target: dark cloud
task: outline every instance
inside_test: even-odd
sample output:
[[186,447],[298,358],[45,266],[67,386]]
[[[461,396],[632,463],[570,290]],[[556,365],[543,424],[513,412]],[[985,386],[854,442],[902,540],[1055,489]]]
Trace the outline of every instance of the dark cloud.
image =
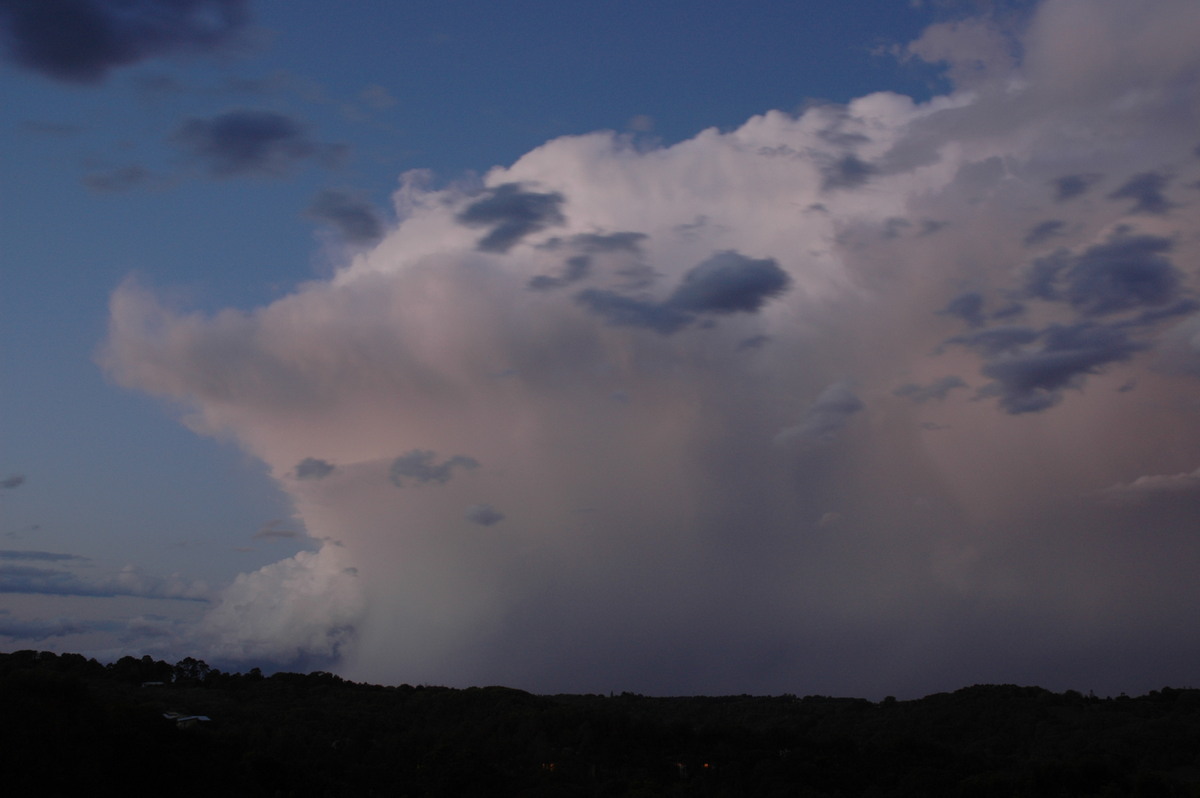
[[966,388],[967,384],[959,377],[951,375],[939,379],[925,386],[909,383],[899,387],[893,391],[894,395],[911,399],[917,403],[923,403],[932,399],[944,400],[950,391],[959,388]]
[[526,236],[553,225],[562,224],[565,220],[560,209],[564,201],[563,195],[557,192],[541,193],[526,191],[521,183],[507,183],[487,190],[484,197],[475,201],[457,215],[457,221],[467,226],[493,228],[477,244],[477,249],[487,252],[504,253]]
[[980,327],[985,323],[984,311],[984,297],[978,292],[966,292],[955,297],[939,313],[961,319],[971,327]]
[[296,465],[294,472],[297,479],[321,479],[328,476],[333,473],[336,469],[334,465],[324,460],[318,458],[308,457]]
[[1170,179],[1164,175],[1154,172],[1147,172],[1136,175],[1110,194],[1107,197],[1114,200],[1125,199],[1135,200],[1129,212],[1160,215],[1165,213],[1174,206],[1162,193]]
[[1105,243],[1089,248],[1071,264],[1065,275],[1064,298],[1078,311],[1087,316],[1098,316],[1145,306],[1153,307],[1166,305],[1177,299],[1181,284],[1181,274],[1163,254],[1172,250],[1174,245],[1170,239],[1149,235],[1134,236],[1119,234]]
[[88,559],[77,555],[31,550],[0,550],[0,560],[45,561],[70,561],[75,560],[82,561]]
[[534,290],[548,290],[562,287],[582,280],[589,274],[591,266],[591,258],[586,255],[578,255],[567,259],[561,276],[537,275],[529,280],[528,287]]
[[143,598],[206,601],[207,588],[201,584],[186,582],[177,578],[163,579],[146,575],[134,567],[126,567],[115,578],[93,581],[85,580],[68,571],[19,565],[0,565],[0,593],[96,597],[130,596]]
[[211,51],[232,40],[248,21],[247,0],[0,0],[0,36],[11,62],[58,80],[87,84],[101,82],[111,70],[162,55]]
[[1036,341],[1041,336],[1038,331],[1028,327],[1009,325],[1004,325],[981,330],[953,337],[946,343],[956,343],[973,349],[987,356],[992,356],[1012,351]]
[[[92,629],[88,626],[79,622],[61,618],[53,621],[23,621],[0,616],[0,637],[6,637],[16,640],[42,641],[49,638],[86,633]],[[7,616],[7,611],[0,615]]]
[[752,259],[731,250],[716,254],[685,273],[681,282],[666,303],[674,309],[686,312],[726,314],[741,312],[757,312],[769,299],[779,296],[789,288],[792,280],[774,259]]
[[763,334],[759,334],[744,339],[738,342],[737,347],[738,351],[754,350],[762,348],[771,340],[770,336]]
[[1087,322],[1073,325],[1052,325],[1039,334],[1041,348],[1008,351],[985,363],[981,373],[995,381],[979,391],[981,396],[997,396],[1002,408],[1012,415],[1040,411],[1060,403],[1064,389],[1081,387],[1085,376],[1098,373],[1107,365],[1126,360],[1148,346],[1131,339],[1125,331],[1115,326]]
[[372,205],[360,196],[350,192],[326,188],[316,195],[307,210],[309,216],[334,228],[343,239],[349,243],[359,245],[369,245],[377,242],[382,238],[384,231],[384,224]]
[[1126,230],[1118,230],[1108,241],[1088,248],[1079,256],[1062,249],[1035,261],[1026,276],[1024,291],[1028,297],[1069,303],[1076,311],[1086,316],[1100,316],[1138,308],[1168,306],[1178,300],[1182,284],[1181,274],[1164,255],[1175,247],[1171,239],[1150,235],[1132,235]]
[[1066,225],[1064,221],[1055,219],[1051,219],[1039,223],[1029,230],[1023,241],[1024,245],[1029,246],[1033,246],[1044,242],[1049,239],[1061,234]]
[[276,519],[265,524],[252,536],[256,539],[293,539],[297,538],[301,535],[294,530],[288,528],[284,525],[286,522],[280,519]]
[[106,172],[94,172],[83,177],[83,184],[92,190],[103,193],[118,193],[153,186],[160,184],[160,179],[142,165],[132,164]]
[[883,237],[886,239],[893,239],[899,237],[904,231],[912,226],[911,222],[901,217],[891,217],[886,220]]
[[505,518],[504,514],[496,510],[490,504],[480,504],[468,507],[465,513],[466,519],[476,524],[483,526],[491,526],[497,524]]
[[13,489],[18,487],[25,483],[26,479],[25,475],[15,474],[0,480],[0,488],[5,489]]
[[1055,201],[1064,202],[1075,198],[1087,192],[1095,182],[1099,180],[1101,176],[1097,174],[1078,174],[1064,176],[1052,181],[1055,192]]
[[605,318],[610,325],[641,327],[669,335],[693,323],[697,314],[729,314],[743,312],[756,312],[770,299],[784,293],[790,286],[792,278],[772,259],[752,259],[731,250],[716,254],[686,272],[675,290],[667,300],[659,302],[635,298],[611,290],[587,289],[576,296],[576,302]]
[[279,176],[285,174],[302,162],[313,158],[332,165],[345,151],[345,147],[314,142],[309,138],[306,126],[292,117],[273,111],[236,109],[208,118],[195,118],[185,121],[173,135],[172,140],[182,151],[206,164],[210,173],[218,177],[247,176]]
[[696,319],[693,315],[679,311],[668,304],[639,299],[610,290],[586,289],[575,296],[577,303],[606,320],[609,325],[647,328],[664,335],[670,335],[690,325]]
[[823,178],[822,188],[826,190],[846,188],[856,188],[865,184],[879,169],[852,154],[848,154],[822,170]]
[[419,484],[436,483],[446,483],[453,475],[454,469],[458,468],[468,470],[476,468],[480,465],[475,459],[460,455],[453,456],[439,464],[435,463],[436,454],[428,450],[414,449],[400,456],[392,463],[389,473],[390,480],[398,487],[402,487],[406,478]]
[[546,247],[552,249],[564,246],[569,246],[581,252],[593,254],[621,252],[633,254],[641,254],[641,243],[649,237],[643,233],[627,231],[607,234],[591,233],[574,235],[567,239],[555,238],[546,243]]

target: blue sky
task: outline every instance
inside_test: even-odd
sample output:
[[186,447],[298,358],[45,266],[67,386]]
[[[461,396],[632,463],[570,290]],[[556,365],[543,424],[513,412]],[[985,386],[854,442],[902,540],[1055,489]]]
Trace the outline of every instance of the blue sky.
[[[1194,598],[1179,568],[1194,555],[1197,383],[1194,257],[1196,58],[1179,34],[1200,24],[1189,3],[1163,0],[1134,20],[1120,3],[756,3],[277,3],[206,0],[31,3],[0,2],[3,43],[0,185],[5,271],[0,520],[0,644],[97,654],[199,655],[229,667],[321,667],[376,681],[505,683],[536,690],[914,693],[980,681],[1033,681],[1055,688],[1137,690],[1183,679],[1188,621],[1170,607]],[[1139,662],[1139,650],[1174,645],[1159,666]]]

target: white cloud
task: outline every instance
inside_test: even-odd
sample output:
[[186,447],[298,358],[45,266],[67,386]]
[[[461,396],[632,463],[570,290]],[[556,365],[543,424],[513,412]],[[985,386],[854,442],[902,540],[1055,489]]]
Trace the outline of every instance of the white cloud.
[[[1165,581],[1084,540],[1120,540],[1124,529],[1065,500],[1116,482],[1134,463],[1163,461],[1200,445],[1191,411],[1170,399],[1197,389],[1194,380],[1149,372],[1165,322],[1123,295],[1086,320],[1071,302],[1026,290],[1033,261],[1060,247],[1079,254],[1132,234],[1170,238],[1169,260],[1180,268],[1200,254],[1185,184],[1196,179],[1200,52],[1158,16],[1191,22],[1194,4],[1155,2],[1130,24],[1124,3],[1048,1],[1018,34],[973,22],[931,30],[918,48],[923,57],[982,60],[964,88],[922,104],[886,92],[793,115],[772,110],[727,133],[712,129],[671,147],[646,149],[613,132],[554,139],[472,185],[433,186],[427,174],[409,173],[395,199],[400,224],[328,280],[309,283],[263,308],[206,315],[175,310],[132,282],[115,291],[104,364],[120,383],[181,403],[194,430],[231,436],[272,469],[310,535],[333,543],[238,578],[202,630],[217,652],[233,660],[305,661],[342,657],[338,668],[359,679],[506,684],[540,689],[724,691],[902,692],[991,679],[989,667],[1020,666],[1021,636],[1037,625],[1048,642],[1042,684],[1069,670],[1071,651],[1132,644],[1126,632],[1172,611],[1156,599],[1128,608],[1102,586],[1138,584],[1152,596]],[[576,297],[591,289],[617,309],[657,321],[687,275],[722,252],[744,263],[775,264],[789,282],[728,314],[702,314],[680,326],[615,324]],[[1129,216],[1130,202],[1106,198],[1135,175],[1169,171],[1168,213]],[[995,383],[972,401],[914,402],[891,395],[898,384],[939,386],[949,373],[973,385],[982,372]],[[499,535],[481,535],[461,522],[481,494],[522,518]],[[965,319],[942,311],[968,292],[974,295],[969,345],[946,347]],[[813,520],[832,505],[854,519],[842,535],[813,534]],[[1156,563],[1168,572],[1199,551],[1179,542]],[[788,438],[837,438],[835,446],[773,447],[779,429]],[[303,462],[338,465],[318,479],[295,479]],[[1062,222],[1050,240],[1028,241],[1048,219]],[[1060,37],[1084,64],[1055,52]]]

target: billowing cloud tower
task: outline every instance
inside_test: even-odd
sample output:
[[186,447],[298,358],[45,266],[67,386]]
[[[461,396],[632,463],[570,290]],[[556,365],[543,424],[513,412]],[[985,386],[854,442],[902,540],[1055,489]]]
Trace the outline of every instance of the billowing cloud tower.
[[710,130],[667,148],[609,132],[553,140],[473,184],[437,188],[426,174],[407,173],[395,198],[400,224],[334,274],[252,312],[186,313],[131,281],[115,291],[104,364],[121,384],[180,402],[198,432],[229,435],[268,466],[320,548],[238,577],[196,633],[222,661],[326,662],[352,678],[586,691],[906,693],[977,681],[1035,681],[1051,687],[1114,684],[1153,637],[1161,658],[1136,672],[1152,686],[1183,680],[1197,649],[1189,611],[1200,593],[1186,572],[1197,556],[1200,326],[1195,290],[1200,126],[1200,7],[1194,3],[1048,0],[1016,31],[980,19],[933,27],[903,55],[946,63],[955,88],[923,104],[888,92],[790,114],[771,111],[729,132]]

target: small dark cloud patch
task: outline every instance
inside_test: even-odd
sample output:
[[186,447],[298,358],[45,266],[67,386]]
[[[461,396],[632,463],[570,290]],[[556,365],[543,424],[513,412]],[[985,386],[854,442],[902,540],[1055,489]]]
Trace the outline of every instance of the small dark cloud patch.
[[921,223],[921,228],[918,235],[923,236],[935,234],[947,226],[948,222],[929,219],[924,219]]
[[1124,330],[1116,326],[1085,322],[1072,325],[1052,325],[1039,334],[1041,347],[1007,351],[984,363],[982,373],[994,381],[980,390],[980,397],[998,397],[1000,406],[1007,412],[1014,415],[1045,410],[1062,401],[1064,389],[1081,387],[1086,376],[1099,373],[1109,364],[1127,360],[1148,346],[1130,338]]
[[826,190],[837,189],[850,189],[862,186],[877,172],[877,168],[852,154],[848,154],[823,169],[823,183],[822,188]]
[[641,254],[641,243],[649,237],[643,233],[628,231],[606,234],[589,233],[572,236],[568,241],[569,245],[582,252],[595,254],[606,253],[618,253]]
[[771,340],[770,336],[763,334],[759,334],[740,340],[737,346],[737,351],[744,351],[761,349],[764,346]]
[[51,621],[24,621],[11,618],[6,610],[0,613],[0,637],[6,637],[15,640],[41,641],[46,639],[84,633],[91,631],[91,627],[83,623],[62,618]]
[[53,562],[76,561],[85,561],[89,559],[78,555],[43,551],[29,550],[0,550],[0,560],[34,561]]
[[1061,234],[1067,224],[1063,220],[1051,219],[1042,222],[1031,228],[1024,238],[1023,242],[1025,246],[1035,246]]
[[1138,214],[1163,215],[1175,206],[1165,196],[1163,191],[1170,180],[1166,175],[1154,172],[1146,172],[1134,176],[1108,196],[1109,199],[1116,200],[1128,199],[1135,201],[1128,212]]
[[901,217],[891,217],[885,221],[883,237],[886,239],[891,239],[898,238],[904,231],[912,226],[911,222]]
[[83,183],[87,188],[100,193],[119,193],[161,185],[163,181],[153,173],[141,165],[132,164],[105,172],[94,172],[83,177]]
[[91,85],[103,81],[111,70],[163,55],[212,52],[233,40],[248,21],[247,0],[0,0],[0,38],[10,62],[60,81]]
[[477,249],[484,252],[505,253],[528,235],[565,222],[561,207],[565,201],[563,195],[557,192],[543,193],[528,191],[519,183],[507,183],[487,190],[484,197],[473,202],[457,215],[457,220],[466,226],[492,228],[476,245]]
[[956,336],[946,342],[959,344],[977,351],[986,356],[993,356],[1013,351],[1036,341],[1041,336],[1037,330],[1027,327],[1012,325],[1003,325]]
[[894,390],[893,395],[908,398],[917,403],[923,403],[933,399],[944,400],[951,390],[962,388],[966,388],[967,384],[959,377],[951,375],[936,380],[928,385],[923,386],[912,383],[905,384]]
[[505,515],[495,509],[489,504],[479,504],[468,507],[465,513],[466,519],[471,522],[486,527],[492,526],[504,520]]
[[307,216],[334,228],[343,240],[351,244],[364,246],[376,243],[383,237],[384,224],[374,207],[360,195],[346,191],[334,189],[324,189],[316,195],[307,209]]
[[1078,311],[1087,316],[1098,316],[1148,306],[1164,306],[1176,299],[1181,287],[1180,273],[1164,255],[1174,249],[1172,240],[1158,236],[1118,234],[1105,243],[1091,247],[1073,261],[1065,274],[1064,298]]
[[575,301],[588,310],[602,317],[609,325],[646,328],[665,335],[672,334],[690,325],[696,319],[693,315],[676,310],[667,304],[631,297],[615,291],[600,289],[586,289],[575,296]]
[[172,141],[183,152],[206,165],[210,174],[216,177],[257,176],[284,176],[305,161],[314,160],[331,166],[346,152],[345,147],[314,142],[309,136],[306,125],[293,117],[273,111],[237,109],[209,118],[193,118],[185,121],[173,134]]
[[1118,230],[1107,242],[1090,247],[1078,256],[1062,249],[1034,261],[1026,277],[1023,293],[1030,298],[1066,302],[1082,315],[1095,317],[1136,309],[1169,307],[1181,299],[1182,275],[1165,255],[1175,247],[1172,239],[1150,235],[1130,235],[1127,229]]
[[667,302],[671,307],[685,312],[727,314],[741,312],[757,312],[769,299],[781,295],[790,287],[791,279],[774,259],[751,259],[732,250],[718,253],[689,270]]
[[642,327],[664,334],[672,334],[697,321],[696,316],[705,314],[720,315],[757,312],[770,299],[783,293],[790,287],[791,278],[774,259],[753,259],[732,251],[718,253],[689,270],[671,295],[665,301],[657,302],[632,297],[610,290],[588,289],[575,296],[578,303],[607,320],[610,325]]
[[336,469],[334,465],[324,460],[318,458],[308,457],[301,461],[295,468],[294,473],[296,478],[302,480],[318,480],[326,477],[333,473]]
[[1055,192],[1054,198],[1058,202],[1065,202],[1080,196],[1087,192],[1102,176],[1096,174],[1077,174],[1060,177],[1051,182]]
[[455,455],[440,463],[436,463],[436,454],[429,450],[414,449],[402,455],[392,462],[389,472],[389,479],[398,487],[403,487],[406,479],[418,484],[444,483],[450,480],[455,469],[471,470],[478,467],[479,463],[475,459],[461,455]]
[[281,519],[277,519],[266,523],[253,535],[254,539],[294,539],[300,537],[300,533],[285,526],[286,522]]
[[528,287],[533,290],[549,290],[563,287],[582,280],[588,276],[591,268],[591,257],[587,255],[578,255],[567,259],[562,274],[558,276],[542,275],[535,276],[529,280]]
[[26,481],[26,476],[19,474],[14,474],[0,480],[0,489],[12,489],[22,486]]
[[983,326],[985,321],[984,308],[984,297],[978,292],[965,292],[952,299],[940,312],[941,314],[959,318],[973,328]]

